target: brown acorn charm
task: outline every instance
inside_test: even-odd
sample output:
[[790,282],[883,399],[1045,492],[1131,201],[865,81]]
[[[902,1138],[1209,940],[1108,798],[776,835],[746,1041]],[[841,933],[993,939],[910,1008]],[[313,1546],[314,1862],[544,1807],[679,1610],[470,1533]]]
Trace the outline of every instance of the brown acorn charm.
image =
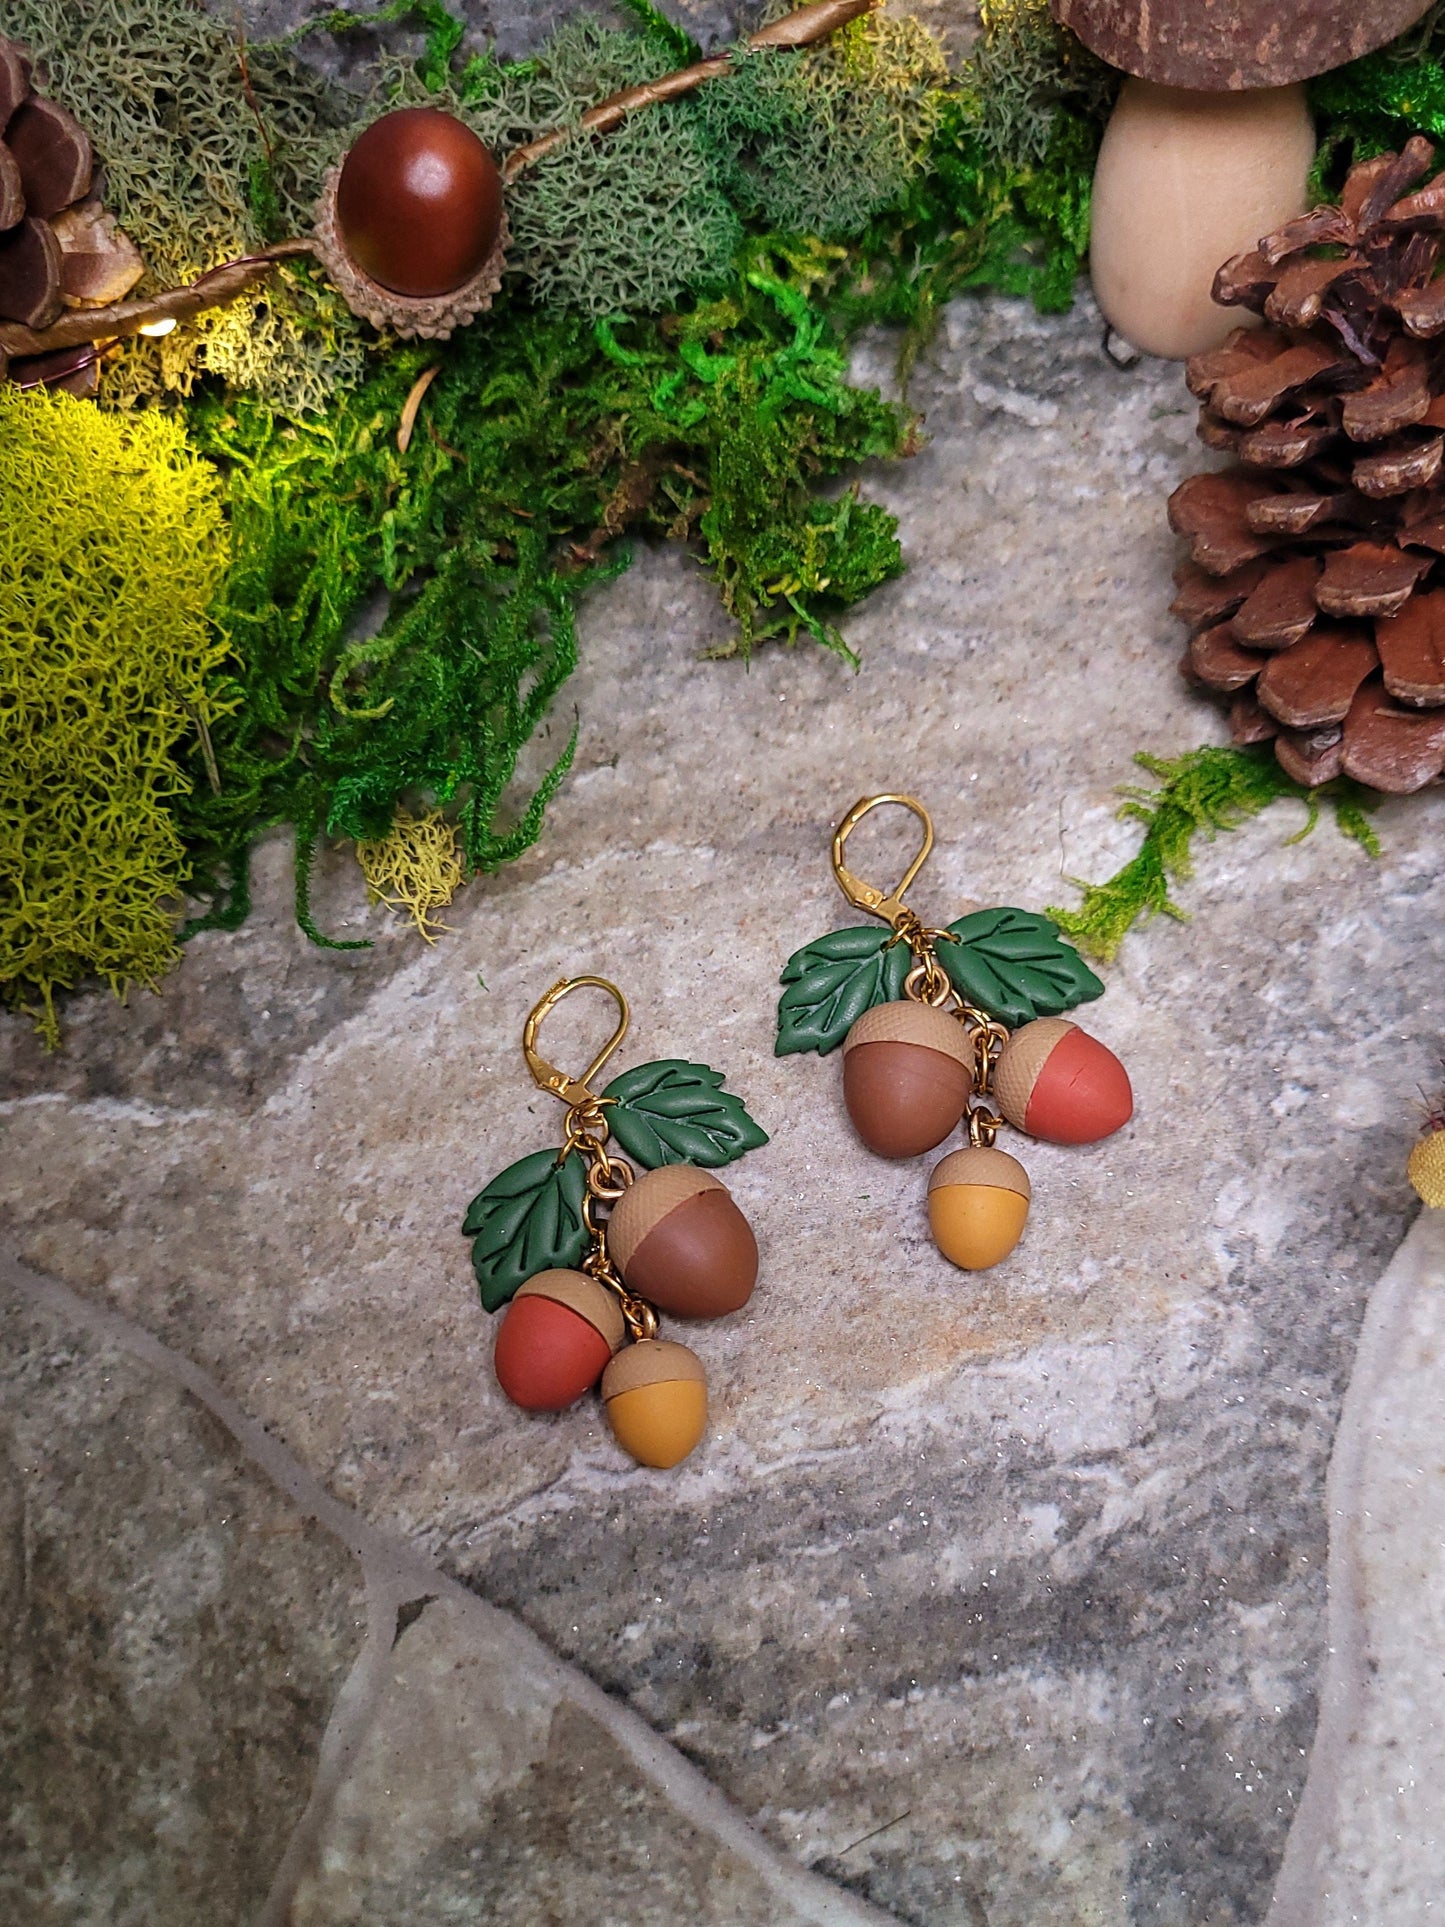
[[[1133,1113],[1132,1090],[1120,1060],[1061,1013],[1104,989],[1050,919],[1013,908],[971,911],[943,929],[928,929],[903,899],[933,847],[933,825],[925,807],[911,796],[888,794],[861,799],[840,823],[831,844],[834,875],[847,901],[889,925],[887,934],[868,928],[835,931],[794,953],[783,970],[777,1053],[843,1048],[845,1107],[862,1141],[879,1156],[904,1159],[933,1149],[962,1125],[967,1144],[939,1162],[927,1187],[930,1228],[941,1253],[963,1270],[987,1269],[1009,1255],[1023,1235],[1032,1191],[1024,1166],[993,1143],[1005,1122],[1031,1136],[1059,1143],[1089,1143],[1119,1129]],[[908,809],[923,827],[923,844],[897,886],[887,893],[858,879],[844,863],[846,841],[865,816],[885,803]]]
[[754,1233],[724,1185],[708,1171],[685,1165],[666,1165],[640,1176],[615,1204],[608,1226],[610,1253],[628,1288],[660,1308],[685,1319],[725,1316],[747,1303],[757,1279],[758,1255]]
[[911,1157],[936,1147],[958,1127],[972,1092],[974,1052],[965,1032],[951,1015],[928,1004],[906,999],[870,1007],[852,1026],[844,1043],[844,1101],[856,1131],[870,1150],[889,1159]]
[[[756,1282],[759,1251],[751,1228],[721,1181],[686,1157],[721,1166],[768,1140],[715,1070],[680,1060],[663,1060],[624,1073],[598,1092],[592,1082],[625,1037],[631,1015],[623,992],[604,978],[584,976],[558,982],[530,1013],[523,1031],[523,1054],[536,1083],[569,1107],[562,1150],[536,1152],[507,1168],[472,1201],[462,1228],[473,1240],[473,1265],[486,1309],[505,1310],[493,1352],[497,1381],[511,1401],[530,1411],[560,1412],[598,1384],[615,1437],[639,1463],[663,1469],[677,1463],[697,1445],[706,1426],[707,1398],[704,1368],[689,1348],[657,1337],[659,1309],[693,1319],[726,1315],[747,1303]],[[613,1036],[581,1077],[573,1080],[538,1054],[541,1021],[565,996],[584,986],[611,995],[620,1015]],[[642,1172],[607,1148],[611,1138],[647,1169]]]

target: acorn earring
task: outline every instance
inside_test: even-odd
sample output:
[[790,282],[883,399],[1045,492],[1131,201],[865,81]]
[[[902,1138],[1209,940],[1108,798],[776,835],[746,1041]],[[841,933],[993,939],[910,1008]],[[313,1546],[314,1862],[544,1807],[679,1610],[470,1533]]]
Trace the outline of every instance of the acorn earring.
[[[859,800],[837,828],[831,845],[834,875],[848,903],[888,923],[888,933],[868,927],[837,930],[794,953],[783,970],[776,1054],[843,1049],[844,1098],[851,1120],[867,1147],[888,1159],[917,1156],[936,1147],[962,1124],[968,1144],[944,1157],[929,1176],[928,1205],[932,1235],[944,1255],[963,1269],[985,1269],[1011,1253],[1023,1232],[1032,1194],[1024,1166],[993,1142],[1005,1121],[1026,1135],[1058,1143],[1090,1143],[1119,1129],[1133,1113],[1132,1088],[1117,1057],[1060,1013],[1102,994],[1104,987],[1047,917],[1008,907],[973,911],[942,929],[927,928],[903,900],[934,846],[933,824],[925,806],[910,796],[890,793]],[[924,831],[923,845],[891,893],[862,882],[844,864],[846,840],[866,815],[883,805],[900,805],[916,815]]]
[[[638,1462],[659,1468],[677,1464],[698,1444],[706,1424],[707,1396],[703,1365],[688,1347],[658,1338],[658,1308],[684,1318],[720,1317],[745,1305],[756,1282],[758,1255],[751,1227],[711,1168],[724,1165],[769,1141],[716,1071],[679,1060],[662,1060],[621,1074],[599,1094],[590,1087],[627,1032],[631,1013],[624,992],[602,977],[584,976],[558,981],[532,1010],[523,1029],[523,1055],[536,1083],[568,1105],[562,1149],[537,1151],[508,1167],[473,1200],[463,1221],[484,1306],[491,1312],[506,1308],[495,1342],[494,1365],[500,1387],[513,1402],[532,1411],[562,1411],[599,1383],[611,1429]],[[540,1024],[563,998],[584,986],[612,996],[620,1015],[612,1036],[578,1080],[558,1070],[537,1052]],[[647,1170],[639,1178],[628,1161],[607,1151],[610,1138]]]

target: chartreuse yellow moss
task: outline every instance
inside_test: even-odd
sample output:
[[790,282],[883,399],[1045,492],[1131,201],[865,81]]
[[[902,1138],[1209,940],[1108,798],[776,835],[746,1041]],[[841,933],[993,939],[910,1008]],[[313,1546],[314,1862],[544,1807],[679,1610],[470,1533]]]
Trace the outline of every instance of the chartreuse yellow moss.
[[417,816],[398,806],[388,835],[380,839],[363,839],[355,846],[370,898],[411,917],[419,934],[429,942],[446,926],[433,922],[433,913],[449,904],[466,877],[455,826],[444,811],[436,807]]
[[96,975],[121,994],[130,983],[155,984],[178,954],[169,907],[188,874],[169,800],[190,786],[172,757],[173,746],[219,713],[212,680],[227,648],[206,614],[226,560],[216,473],[190,450],[182,425],[158,414],[107,415],[64,394],[24,393],[0,387],[0,1001],[31,1011],[49,1042],[57,1041],[53,991]]

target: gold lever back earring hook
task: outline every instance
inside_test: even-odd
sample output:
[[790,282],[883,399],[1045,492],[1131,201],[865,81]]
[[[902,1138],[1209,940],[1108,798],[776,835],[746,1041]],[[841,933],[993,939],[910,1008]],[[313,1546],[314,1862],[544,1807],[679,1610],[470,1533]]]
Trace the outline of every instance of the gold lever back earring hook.
[[[556,1096],[572,1108],[599,1102],[590,1087],[593,1080],[622,1042],[630,1023],[630,1008],[624,992],[609,980],[592,975],[560,979],[550,988],[529,1014],[523,1030],[523,1050],[528,1068],[538,1086]],[[610,1039],[592,1061],[580,1079],[570,1078],[541,1056],[536,1046],[542,1021],[568,994],[582,987],[593,987],[603,990],[615,1001],[619,1014],[618,1021]]]
[[[888,793],[861,799],[851,808],[836,830],[832,842],[832,866],[839,887],[851,905],[893,924],[906,909],[903,899],[933,848],[934,832],[930,814],[922,803],[907,794]],[[864,882],[847,869],[844,861],[846,840],[864,817],[874,809],[889,804],[902,806],[914,814],[923,827],[924,839],[920,849],[893,890],[886,892]]]

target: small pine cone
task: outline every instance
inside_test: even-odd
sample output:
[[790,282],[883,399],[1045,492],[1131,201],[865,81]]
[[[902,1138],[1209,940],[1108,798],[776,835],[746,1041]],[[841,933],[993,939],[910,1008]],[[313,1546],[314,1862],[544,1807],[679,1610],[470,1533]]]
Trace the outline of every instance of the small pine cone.
[[1232,735],[1241,744],[1273,740],[1280,763],[1297,780],[1313,786],[1345,773],[1382,792],[1405,793],[1442,779],[1445,763],[1445,279],[1435,273],[1445,234],[1445,171],[1430,180],[1435,148],[1418,135],[1398,154],[1380,155],[1351,169],[1339,206],[1322,206],[1292,221],[1219,270],[1214,299],[1254,310],[1266,325],[1237,330],[1223,346],[1188,362],[1187,385],[1200,402],[1199,439],[1234,458],[1236,466],[1190,477],[1169,498],[1170,525],[1190,543],[1171,608],[1191,631],[1182,671],[1190,681],[1229,697]]
[[[65,308],[106,306],[123,298],[145,272],[141,256],[91,192],[96,170],[90,139],[72,115],[32,87],[32,61],[16,43],[0,38],[0,318],[37,331],[54,322]],[[94,392],[95,370],[93,353],[78,369],[61,372],[40,366],[47,356],[11,362],[8,373],[16,380],[59,381],[82,392]]]

